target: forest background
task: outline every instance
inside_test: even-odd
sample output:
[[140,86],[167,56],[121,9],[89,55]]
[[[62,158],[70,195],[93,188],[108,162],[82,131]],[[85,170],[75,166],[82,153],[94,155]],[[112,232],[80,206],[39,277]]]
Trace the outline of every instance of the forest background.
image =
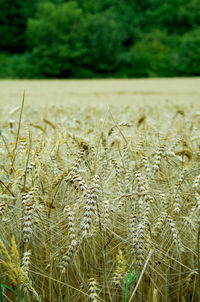
[[74,1],[60,0],[14,0],[0,0],[0,78],[93,78],[123,78],[200,76],[200,0],[173,0],[169,1],[151,0],[78,0]]

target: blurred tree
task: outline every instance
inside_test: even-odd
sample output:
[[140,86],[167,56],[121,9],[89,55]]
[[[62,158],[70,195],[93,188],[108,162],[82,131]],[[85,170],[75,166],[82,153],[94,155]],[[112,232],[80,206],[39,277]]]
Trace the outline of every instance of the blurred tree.
[[103,13],[97,13],[93,15],[88,16],[87,23],[87,34],[85,40],[85,44],[87,48],[88,63],[88,67],[96,73],[114,73],[119,66],[120,62],[120,55],[123,50],[123,43],[126,37],[126,34],[121,24],[116,21],[116,17],[115,12],[111,9],[110,9]]
[[85,32],[84,27],[84,20],[82,11],[74,1],[70,1],[69,3],[64,3],[58,6],[54,5],[53,3],[47,2],[39,5],[37,13],[34,19],[29,19],[27,30],[27,34],[30,48],[33,51],[35,71],[38,76],[57,77],[63,77],[76,76],[76,69],[84,63],[85,48],[83,42]]
[[32,66],[33,66],[32,57],[32,53],[27,53],[19,54],[8,55],[4,53],[0,53],[0,78],[22,78],[26,79],[35,77]]
[[200,25],[200,4],[199,0],[175,0],[171,1],[149,0],[148,7],[145,14],[145,24],[146,22],[145,30],[150,31],[153,29],[157,29],[164,30],[171,34],[182,34]]
[[200,27],[200,4],[199,0],[191,0],[189,1],[185,1],[184,0],[185,4],[178,8],[179,15],[178,13],[179,25],[179,31],[181,34],[186,33],[192,30],[192,29],[196,29]]
[[9,58],[6,54],[2,53],[0,53],[0,78],[7,78],[12,77],[12,72],[9,62]]
[[180,50],[179,54],[180,58],[179,65],[179,70],[181,77],[182,75],[189,76],[189,75],[196,76],[200,76],[200,29],[196,29],[187,33],[182,37],[181,42]]
[[0,43],[0,50],[5,52],[12,53],[20,53],[25,51],[26,45],[25,28],[26,30],[27,19],[34,14],[37,4],[38,0],[14,0],[16,1],[10,0],[0,0],[0,38],[1,36]]
[[106,77],[132,77],[194,75],[199,74],[199,39],[200,17],[199,0],[175,0],[171,1],[149,0],[64,0],[0,0],[0,70],[0,76],[19,77]]
[[155,30],[143,37],[143,39],[135,44],[130,50],[131,56],[132,76],[137,77],[146,77],[165,76],[169,75],[169,70],[171,63],[170,56],[171,58],[171,50],[168,44],[168,36],[164,33],[158,30]]

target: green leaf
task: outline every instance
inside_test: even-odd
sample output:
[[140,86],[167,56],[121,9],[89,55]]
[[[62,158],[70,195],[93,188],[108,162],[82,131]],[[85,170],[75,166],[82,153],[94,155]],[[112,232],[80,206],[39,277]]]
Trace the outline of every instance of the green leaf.
[[3,296],[2,289],[2,285],[0,281],[0,301],[3,302]]
[[[3,289],[1,288],[6,288],[10,290],[12,292],[17,296],[19,297],[22,302],[25,301],[23,299],[18,293],[8,286],[3,284],[0,284],[1,291]],[[3,300],[0,301],[3,302]]]
[[134,280],[136,277],[135,268],[133,271],[132,269],[132,265],[128,272],[128,275],[126,281],[125,291],[124,298],[124,302],[128,301],[127,300],[128,290],[131,284]]
[[129,272],[126,282],[127,285],[128,283],[128,287],[129,287],[136,277],[135,270],[131,271],[133,272]]

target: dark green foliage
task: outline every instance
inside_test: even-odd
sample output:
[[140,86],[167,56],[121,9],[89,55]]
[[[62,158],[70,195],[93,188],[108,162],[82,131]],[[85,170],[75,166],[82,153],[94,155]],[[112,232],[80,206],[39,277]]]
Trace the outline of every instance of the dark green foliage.
[[179,65],[180,75],[194,75],[192,76],[200,75],[200,29],[197,29],[187,33],[183,36],[181,41],[180,56],[180,63]]
[[115,15],[112,10],[108,10],[104,13],[99,13],[90,16],[87,28],[87,34],[85,38],[85,42],[88,47],[87,58],[87,65],[97,73],[104,73],[102,74],[111,73],[115,72],[119,68],[120,64],[120,58],[119,54],[123,52],[123,43],[126,37],[126,34],[121,24],[116,21]]
[[83,41],[85,33],[84,28],[84,23],[83,12],[74,1],[68,3],[64,3],[59,6],[55,6],[54,4],[49,2],[39,5],[35,19],[29,19],[27,29],[28,41],[33,53],[34,63],[34,69],[37,76],[56,77],[69,77],[76,74],[76,68],[79,68],[84,61],[84,58],[86,51]]
[[14,54],[12,55],[0,54],[0,78],[22,78],[26,79],[27,78],[31,78],[37,76],[34,74],[33,65],[33,58],[32,53],[26,53],[22,54]]
[[34,14],[38,0],[25,0],[27,1],[21,0],[0,0],[0,50],[5,51],[9,53],[20,53],[25,51],[26,45],[26,38],[25,33],[27,21],[30,16]]
[[184,0],[165,1],[155,0],[126,0],[122,1],[112,0],[32,0],[22,1],[0,0],[0,77],[17,78],[74,78],[111,77],[144,77],[189,76],[200,75],[200,17],[199,0],[188,1]]
[[[144,38],[142,39],[133,46],[130,51],[131,55],[132,71],[132,76],[137,77],[145,77],[166,76],[170,76],[171,67],[173,63],[172,59],[172,50],[169,45],[169,37],[161,31],[157,30],[153,30],[152,32],[144,36]],[[174,72],[175,74],[175,69]]]

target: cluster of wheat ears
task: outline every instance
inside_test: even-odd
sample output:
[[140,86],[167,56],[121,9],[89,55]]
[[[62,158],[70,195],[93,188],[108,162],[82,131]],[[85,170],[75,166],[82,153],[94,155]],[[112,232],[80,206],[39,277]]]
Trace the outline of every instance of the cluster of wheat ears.
[[[40,301],[44,302],[59,301],[106,301],[164,302],[171,301],[200,301],[200,265],[199,261],[200,213],[200,115],[195,110],[167,105],[163,108],[145,107],[107,108],[103,106],[98,108],[73,106],[42,108],[23,106],[1,112],[0,179],[0,282],[10,288],[1,287],[4,301]],[[17,292],[17,296],[9,288]]]

